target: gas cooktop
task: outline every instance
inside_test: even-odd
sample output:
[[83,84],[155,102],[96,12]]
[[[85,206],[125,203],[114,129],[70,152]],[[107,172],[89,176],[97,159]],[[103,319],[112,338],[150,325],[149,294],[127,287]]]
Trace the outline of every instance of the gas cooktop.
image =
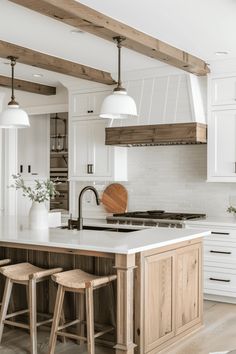
[[189,213],[167,212],[163,210],[151,210],[147,211],[141,211],[129,212],[117,214],[113,214],[113,216],[107,216],[107,223],[112,224],[134,225],[158,227],[177,227],[181,228],[184,227],[184,221],[188,220],[203,219],[207,216],[205,214]]
[[129,212],[117,214],[113,214],[113,217],[117,217],[138,218],[158,219],[177,220],[187,220],[203,218],[207,215],[203,214],[185,213],[170,212],[167,212],[162,210],[152,210],[148,211],[141,211]]

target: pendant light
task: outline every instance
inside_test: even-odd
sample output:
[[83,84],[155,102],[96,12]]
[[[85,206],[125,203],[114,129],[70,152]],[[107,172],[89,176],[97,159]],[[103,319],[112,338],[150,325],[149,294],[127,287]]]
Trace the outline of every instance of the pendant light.
[[126,39],[123,37],[114,37],[114,39],[117,43],[118,53],[118,80],[117,87],[113,91],[113,93],[105,98],[101,107],[100,118],[119,119],[124,119],[138,116],[137,115],[137,110],[135,102],[133,98],[127,95],[127,91],[122,87],[121,78],[121,42]]
[[18,103],[15,101],[14,90],[14,68],[16,64],[16,58],[12,56],[9,56],[8,59],[11,60],[11,88],[12,92],[11,96],[11,100],[8,104],[8,106],[6,110],[1,113],[0,118],[0,128],[24,128],[29,127],[30,123],[29,122],[29,118],[26,112],[20,108]]

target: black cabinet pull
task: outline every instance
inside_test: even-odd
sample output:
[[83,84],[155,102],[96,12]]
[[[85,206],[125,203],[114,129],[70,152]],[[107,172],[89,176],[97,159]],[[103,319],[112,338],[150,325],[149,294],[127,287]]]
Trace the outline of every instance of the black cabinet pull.
[[31,173],[31,165],[28,165],[28,173]]
[[230,235],[230,233],[222,232],[211,232],[211,234],[220,235]]
[[93,164],[87,164],[87,173],[89,174],[93,174],[94,173],[93,168]]
[[93,113],[95,111],[91,110],[88,110],[87,113]]
[[23,173],[23,165],[20,165],[20,173]]
[[225,282],[229,282],[232,280],[226,279],[222,279],[214,278],[210,277],[209,280],[216,281]]
[[223,254],[227,254],[228,255],[232,254],[232,252],[220,251],[210,250],[211,253]]
[[38,173],[31,173],[31,175],[35,175],[34,176],[38,175]]

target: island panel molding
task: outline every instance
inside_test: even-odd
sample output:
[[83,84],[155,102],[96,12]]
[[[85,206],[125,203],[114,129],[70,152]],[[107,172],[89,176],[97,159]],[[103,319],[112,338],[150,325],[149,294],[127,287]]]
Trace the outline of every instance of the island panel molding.
[[11,2],[18,4],[62,22],[81,29],[86,32],[93,34],[106,40],[113,41],[113,37],[121,36],[127,38],[122,42],[122,46],[152,58],[158,60],[196,75],[203,76],[210,72],[206,62],[203,60],[188,53],[172,46],[140,31],[101,13],[89,7],[74,0],[45,0],[41,1],[25,0],[11,0]]
[[[50,96],[51,95],[56,95],[56,87],[49,86],[33,82],[18,79],[14,79],[14,88],[17,90],[24,91],[37,94],[46,95]],[[11,78],[6,76],[0,75],[0,86],[10,88],[11,86]]]
[[17,62],[51,71],[71,76],[82,79],[96,82],[104,84],[111,85],[115,84],[115,82],[112,78],[110,73],[90,67],[77,63],[36,51],[29,48],[18,46],[18,45],[0,40],[0,58],[6,58],[10,55],[16,57],[17,57]]

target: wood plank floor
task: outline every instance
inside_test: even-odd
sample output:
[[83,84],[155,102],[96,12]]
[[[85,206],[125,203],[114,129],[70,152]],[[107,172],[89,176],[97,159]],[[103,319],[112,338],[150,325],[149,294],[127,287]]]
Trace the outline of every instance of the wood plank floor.
[[[236,344],[236,305],[212,302],[213,301],[205,301],[204,306],[204,320],[205,324],[204,328],[199,331],[195,334],[184,340],[177,345],[162,352],[162,354],[208,354],[214,352],[234,351],[231,354],[235,354]],[[25,332],[17,330],[5,329],[2,343],[0,346],[0,354],[29,354],[29,335]],[[87,354],[86,347],[80,347],[72,342],[68,342],[65,344],[58,342],[56,352],[56,354]],[[38,334],[38,354],[48,354],[47,342],[48,343],[49,332],[40,330]],[[96,348],[96,354],[115,354],[114,350],[99,346]]]

